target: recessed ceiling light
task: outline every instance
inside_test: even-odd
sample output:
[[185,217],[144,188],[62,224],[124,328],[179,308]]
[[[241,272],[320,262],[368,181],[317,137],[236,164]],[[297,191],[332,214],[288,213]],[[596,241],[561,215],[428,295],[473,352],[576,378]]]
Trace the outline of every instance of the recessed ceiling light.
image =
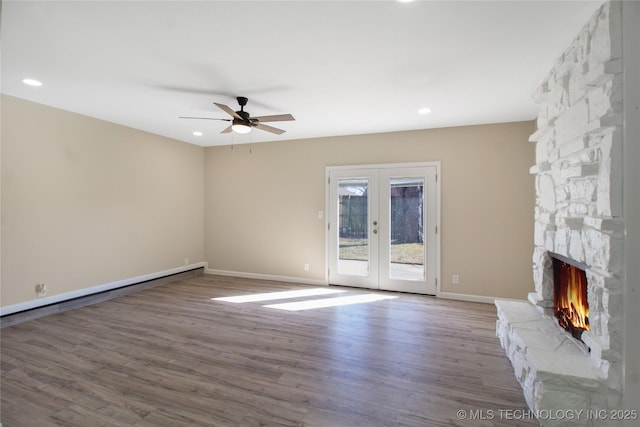
[[431,113],[431,109],[424,107],[425,108],[420,108],[418,111],[419,114],[424,115]]
[[23,83],[27,85],[37,87],[42,86],[42,82],[39,81],[34,79],[28,78],[26,78],[22,80]]
[[409,3],[415,1],[413,0],[397,0],[398,2],[403,3]]
[[195,136],[202,136],[203,134],[202,132],[198,131],[194,131],[193,134]]

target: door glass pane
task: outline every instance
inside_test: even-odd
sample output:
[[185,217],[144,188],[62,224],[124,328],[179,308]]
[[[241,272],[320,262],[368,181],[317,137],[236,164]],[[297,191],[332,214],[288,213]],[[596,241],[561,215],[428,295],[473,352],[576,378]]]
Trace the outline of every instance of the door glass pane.
[[339,225],[337,232],[339,233],[338,270],[339,274],[367,276],[369,269],[368,206],[368,191],[369,183],[367,179],[338,179],[338,187]]
[[425,252],[423,223],[424,225],[424,178],[390,178],[390,244],[389,251],[390,257],[389,274],[391,279],[412,280],[425,280]]

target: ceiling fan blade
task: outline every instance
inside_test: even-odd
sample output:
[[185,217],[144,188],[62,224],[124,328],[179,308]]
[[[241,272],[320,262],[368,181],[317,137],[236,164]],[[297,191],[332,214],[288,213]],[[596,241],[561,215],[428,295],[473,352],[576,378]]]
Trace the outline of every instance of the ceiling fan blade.
[[252,127],[253,126],[264,131],[265,131],[279,135],[280,135],[286,132],[285,130],[279,129],[274,127],[259,123],[252,123]]
[[177,118],[184,119],[195,119],[210,120],[227,121],[231,121],[231,119],[210,118],[207,117],[184,117],[182,116]]
[[244,119],[240,116],[232,109],[228,106],[223,104],[216,103],[214,102],[215,105],[224,111],[231,116],[238,119],[242,120]]
[[278,115],[260,116],[255,117],[251,117],[252,122],[253,121],[264,122],[287,121],[295,121],[295,118],[290,114],[282,114]]
[[228,133],[232,132],[232,127],[231,125],[229,126],[222,131],[221,130],[221,134]]

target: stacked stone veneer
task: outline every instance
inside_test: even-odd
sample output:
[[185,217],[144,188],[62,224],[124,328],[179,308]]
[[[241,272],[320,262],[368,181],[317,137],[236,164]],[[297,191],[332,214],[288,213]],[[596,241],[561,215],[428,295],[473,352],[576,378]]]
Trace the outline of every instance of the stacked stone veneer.
[[[498,301],[497,333],[513,365],[531,410],[614,408],[620,404],[623,311],[621,278],[622,272],[623,224],[621,219],[622,169],[622,112],[621,5],[617,2],[607,2],[598,10],[569,48],[559,59],[534,96],[539,108],[536,132],[529,138],[536,143],[536,164],[530,170],[536,177],[536,196],[533,271],[535,291],[529,295],[530,304]],[[583,333],[583,340],[590,349],[590,353],[560,328],[552,317],[553,281],[550,252],[558,253],[587,265],[590,331]],[[598,425],[598,420],[576,420],[577,425]],[[553,420],[540,420],[543,425],[554,425]],[[613,425],[610,420],[602,420],[603,425]]]

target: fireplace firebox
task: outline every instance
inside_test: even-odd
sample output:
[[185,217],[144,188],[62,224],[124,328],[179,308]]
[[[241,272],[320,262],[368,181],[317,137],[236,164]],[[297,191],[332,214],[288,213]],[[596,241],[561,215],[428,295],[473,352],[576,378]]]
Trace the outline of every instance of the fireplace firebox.
[[559,325],[569,332],[572,336],[580,340],[584,331],[590,330],[589,321],[589,315],[588,292],[586,270],[588,266],[557,254],[551,254],[553,265],[554,305],[554,314],[558,321]]

